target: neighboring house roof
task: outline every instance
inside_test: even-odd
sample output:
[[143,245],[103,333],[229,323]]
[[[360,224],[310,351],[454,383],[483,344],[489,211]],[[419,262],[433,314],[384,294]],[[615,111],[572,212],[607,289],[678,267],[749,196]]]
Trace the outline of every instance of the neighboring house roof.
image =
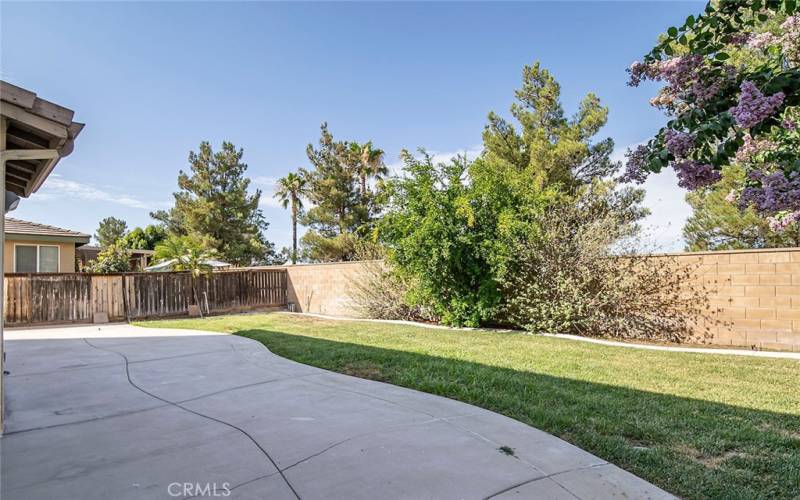
[[0,114],[4,119],[5,149],[2,154],[6,162],[6,189],[22,197],[27,197],[38,189],[61,158],[70,154],[74,146],[74,141],[85,125],[73,121],[74,111],[40,98],[33,92],[0,80]]
[[[171,259],[152,266],[145,267],[144,271],[149,272],[171,272],[178,259]],[[201,263],[214,269],[220,269],[232,267],[232,264],[213,259],[202,259]]]
[[19,239],[31,241],[53,241],[72,242],[82,244],[88,243],[91,237],[87,234],[71,230],[43,224],[7,217],[5,218],[5,232],[7,239]]
[[[148,256],[154,254],[154,250],[140,249],[128,249],[128,254],[136,256]],[[79,252],[90,253],[98,253],[102,250],[101,247],[94,245],[83,245],[78,250]]]

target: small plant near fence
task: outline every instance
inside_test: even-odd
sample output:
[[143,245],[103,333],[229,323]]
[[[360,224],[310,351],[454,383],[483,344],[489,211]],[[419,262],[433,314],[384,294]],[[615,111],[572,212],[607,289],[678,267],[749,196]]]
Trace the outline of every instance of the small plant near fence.
[[408,299],[408,295],[414,289],[414,285],[400,275],[386,260],[385,252],[379,245],[363,242],[356,246],[357,260],[363,261],[360,270],[356,276],[349,279],[350,297],[361,316],[374,319],[393,319],[430,322],[439,320],[431,308],[412,303]]

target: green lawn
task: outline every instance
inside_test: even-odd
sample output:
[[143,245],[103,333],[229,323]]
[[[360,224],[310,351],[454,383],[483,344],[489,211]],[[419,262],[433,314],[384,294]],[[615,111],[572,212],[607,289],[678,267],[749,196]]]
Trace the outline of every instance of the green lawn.
[[648,480],[677,495],[688,498],[800,498],[800,361],[651,351],[602,346],[568,340],[513,333],[444,330],[401,325],[326,320],[281,313],[142,323],[143,326],[190,328],[234,333],[258,340],[278,355],[314,366],[438,394],[493,410],[554,434]]

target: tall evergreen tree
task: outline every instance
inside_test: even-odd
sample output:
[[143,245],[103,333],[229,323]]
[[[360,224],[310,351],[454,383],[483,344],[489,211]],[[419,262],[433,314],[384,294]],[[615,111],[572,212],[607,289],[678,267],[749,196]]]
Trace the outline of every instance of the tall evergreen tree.
[[124,220],[113,217],[106,217],[99,222],[98,228],[94,236],[100,247],[105,248],[116,243],[119,240],[124,237],[127,232],[127,224]]
[[250,181],[245,175],[248,166],[242,162],[243,150],[228,142],[223,142],[221,151],[214,152],[210,144],[204,140],[197,153],[193,151],[189,153],[190,172],[179,171],[178,180],[179,191],[174,193],[175,206],[168,211],[158,211],[150,215],[163,223],[176,235],[195,235],[207,241],[208,246],[217,251],[222,259],[238,265],[249,265],[271,261],[275,246],[266,240],[264,233],[268,225],[259,206],[261,191],[257,190],[252,194],[248,192]]
[[553,76],[537,62],[532,66],[525,66],[523,70],[523,86],[515,92],[517,101],[511,107],[511,114],[519,122],[519,133],[513,125],[493,112],[488,115],[489,122],[484,131],[483,138],[486,160],[497,165],[502,164],[525,176],[536,188],[557,187],[565,191],[610,175],[620,167],[609,158],[613,150],[613,139],[607,138],[593,143],[593,138],[606,123],[609,109],[601,104],[599,98],[593,93],[587,94],[580,103],[577,113],[571,117],[566,117],[560,99],[560,86]]
[[481,193],[478,199],[491,200],[491,204],[481,203],[480,207],[497,217],[499,239],[505,242],[495,246],[498,250],[494,261],[500,278],[507,269],[507,263],[514,258],[511,242],[528,238],[537,233],[539,213],[544,207],[553,203],[579,199],[589,190],[604,191],[615,200],[616,209],[627,211],[631,232],[639,228],[635,223],[648,213],[640,205],[644,191],[626,187],[619,188],[611,177],[621,166],[610,159],[614,144],[612,139],[595,137],[606,123],[608,110],[592,92],[584,96],[574,116],[566,116],[562,105],[560,85],[551,74],[538,63],[523,68],[522,85],[515,93],[516,99],[510,110],[516,123],[509,122],[494,112],[490,112],[483,136],[484,151],[468,170],[475,190]]
[[[301,218],[301,223],[309,228],[301,239],[304,255],[312,261],[345,261],[355,258],[355,242],[366,235],[375,216],[380,210],[377,195],[366,190],[366,179],[364,184],[365,192],[360,189],[360,174],[362,170],[363,146],[344,141],[335,141],[326,124],[321,125],[321,136],[317,147],[309,143],[306,154],[313,168],[300,170],[308,185],[308,200],[312,206]],[[374,169],[379,163],[377,155],[373,153]]]

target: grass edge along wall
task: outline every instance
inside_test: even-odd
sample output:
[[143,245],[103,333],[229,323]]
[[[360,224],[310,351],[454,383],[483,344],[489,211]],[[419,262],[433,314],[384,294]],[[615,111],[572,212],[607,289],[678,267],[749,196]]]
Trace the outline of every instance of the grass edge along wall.
[[[800,248],[785,248],[661,254],[654,257],[670,258],[694,267],[693,278],[703,285],[708,295],[710,308],[708,318],[696,325],[698,335],[707,334],[706,343],[720,345],[800,352]],[[357,279],[363,264],[358,262],[339,262],[275,267],[288,270],[287,301],[294,304],[296,311],[356,318],[359,314],[348,294],[352,281]]]

